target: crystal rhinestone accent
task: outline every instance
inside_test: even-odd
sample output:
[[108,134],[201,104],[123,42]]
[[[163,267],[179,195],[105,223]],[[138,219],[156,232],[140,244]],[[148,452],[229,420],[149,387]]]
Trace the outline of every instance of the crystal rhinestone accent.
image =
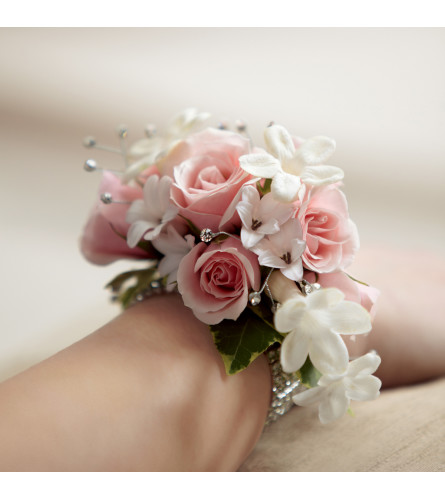
[[245,132],[247,128],[247,124],[242,120],[236,120],[235,125],[238,132]]
[[96,170],[97,168],[97,162],[93,159],[89,159],[85,161],[84,166],[84,170],[88,172],[91,172]]
[[110,204],[113,202],[112,195],[109,193],[102,193],[100,197],[101,201],[105,204]]
[[162,287],[162,285],[160,281],[155,280],[150,282],[150,287],[151,289],[156,291],[161,289]]
[[[139,293],[134,296],[132,300],[129,304],[129,306],[142,302],[152,297],[166,293],[174,293],[174,291],[167,291],[164,286],[161,280],[156,279],[147,284],[146,288],[142,289]],[[119,295],[116,294],[111,297],[112,302],[117,302],[119,299]]]
[[211,229],[207,228],[206,228],[201,231],[200,236],[201,241],[207,243],[211,242],[214,236],[214,234]]
[[96,141],[94,137],[90,136],[84,138],[83,143],[84,147],[90,148],[96,145]]
[[307,280],[304,279],[300,281],[299,284],[301,290],[304,295],[307,295],[320,288],[321,288],[320,285],[315,286],[315,284],[312,284],[307,281]]
[[126,138],[128,133],[128,128],[126,125],[122,124],[117,127],[117,132],[120,138]]
[[272,398],[265,425],[275,421],[281,416],[288,412],[293,406],[292,396],[304,390],[300,380],[295,373],[286,373],[282,371],[280,360],[280,347],[276,348],[272,348],[266,353],[271,370],[272,380],[273,385],[272,390]]
[[248,298],[251,305],[256,306],[261,302],[261,294],[258,292],[254,291],[249,294]]
[[145,133],[146,137],[151,138],[155,136],[157,131],[156,126],[153,124],[147,124],[144,131],[145,131]]

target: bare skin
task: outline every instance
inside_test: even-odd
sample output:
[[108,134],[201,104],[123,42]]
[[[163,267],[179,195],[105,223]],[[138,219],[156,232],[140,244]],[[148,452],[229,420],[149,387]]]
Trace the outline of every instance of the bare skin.
[[[153,298],[128,310],[96,332],[45,361],[0,385],[0,470],[72,471],[167,470],[177,471],[236,470],[248,455],[261,433],[269,404],[271,385],[268,364],[262,356],[239,375],[227,377],[206,325],[199,322],[176,295]],[[385,387],[417,382],[445,375],[445,288],[445,263],[437,257],[373,249],[362,252],[350,273],[381,288],[382,294],[373,331],[368,337],[359,336],[354,344],[349,342],[352,355],[360,355],[374,347],[384,360],[378,373]],[[422,275],[418,277],[419,262],[423,262]]]
[[266,358],[261,357],[247,370],[236,376],[227,377],[207,326],[199,322],[175,294],[153,298],[128,310],[96,332],[45,361],[0,385],[0,441],[1,445],[0,470],[41,471],[214,471],[235,470],[248,455],[260,435],[269,404],[271,385]]
[[406,252],[377,247],[361,250],[354,264],[348,271],[352,275],[380,289],[381,293],[372,332],[367,336],[358,336],[355,343],[348,342],[349,354],[360,355],[374,348],[382,358],[382,362],[376,374],[383,381],[383,388],[420,382],[445,375],[445,261],[437,256],[426,252]]

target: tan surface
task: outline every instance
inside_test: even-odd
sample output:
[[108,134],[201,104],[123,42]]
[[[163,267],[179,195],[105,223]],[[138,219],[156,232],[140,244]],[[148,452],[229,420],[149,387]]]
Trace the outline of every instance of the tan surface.
[[360,472],[375,471],[386,472],[445,471],[445,378],[425,384],[383,391],[380,397],[373,402],[353,403],[352,407],[356,417],[345,417],[330,425],[323,426],[318,420],[316,407],[305,408],[295,407],[286,415],[266,429],[254,450],[242,466],[239,471],[313,471],[320,472],[337,471]]

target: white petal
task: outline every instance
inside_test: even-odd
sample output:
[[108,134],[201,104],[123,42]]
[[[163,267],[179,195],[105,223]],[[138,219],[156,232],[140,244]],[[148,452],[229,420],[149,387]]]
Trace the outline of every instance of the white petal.
[[299,190],[301,186],[300,178],[297,176],[280,171],[274,175],[271,187],[271,192],[275,200],[284,203],[289,203],[294,201],[298,198]]
[[348,301],[344,301],[339,303],[329,311],[329,322],[331,330],[336,333],[344,335],[353,334],[362,334],[370,332],[372,328],[370,314],[359,303]]
[[[328,331],[316,332],[313,326],[308,323],[310,328],[309,335],[312,333],[312,338],[309,350],[310,359],[315,367],[323,374],[341,374],[347,371],[349,358],[348,351],[344,342],[340,336]],[[302,330],[304,327],[304,323],[299,325]]]
[[[258,255],[258,261],[260,265],[277,269],[281,269],[287,266],[285,262],[279,257],[270,251],[263,251],[259,252],[257,246],[251,248],[251,252],[252,251]],[[261,240],[260,245],[265,240]]]
[[172,137],[183,137],[186,135],[208,118],[210,117],[210,114],[205,112],[200,112],[195,108],[187,108],[173,118],[173,119],[169,125],[167,131],[168,135]]
[[306,242],[298,238],[296,238],[291,241],[291,255],[292,261],[295,261],[300,258],[304,251],[306,247]]
[[309,338],[302,332],[298,330],[294,330],[285,337],[281,347],[281,354],[280,358],[283,371],[286,372],[291,373],[299,370],[306,360],[308,354],[309,344]]
[[179,208],[171,204],[172,205],[169,205],[162,217],[162,224],[164,224],[174,219],[178,213],[179,212]]
[[239,158],[239,163],[241,168],[250,174],[256,176],[264,178],[271,178],[275,176],[277,172],[281,171],[280,161],[278,160],[271,155],[266,153],[260,154],[252,154],[244,155]]
[[332,155],[336,147],[336,141],[330,138],[323,136],[317,136],[308,139],[302,144],[298,150],[298,154],[305,165],[321,165]]
[[123,184],[127,184],[131,180],[135,178],[140,173],[147,168],[151,166],[155,163],[155,159],[158,153],[157,149],[142,158],[136,161],[129,166],[122,175],[121,179]]
[[[237,204],[239,203],[241,198],[242,190],[240,189],[231,202],[225,211],[220,221],[219,226],[219,230],[224,231],[228,229],[232,232],[229,228],[224,228],[225,224],[229,222],[232,218],[235,213]],[[257,182],[258,178],[252,178],[254,179],[247,180],[244,186],[247,184],[252,184]],[[247,178],[247,172],[245,175]]]
[[157,190],[157,198],[159,202],[160,207],[163,213],[166,211],[170,204],[170,198],[171,186],[173,182],[172,178],[168,176],[164,176],[159,179]]
[[276,311],[274,317],[274,322],[276,330],[282,333],[288,332],[298,327],[299,322],[303,316],[306,310],[306,306],[304,297],[300,295],[295,295],[283,303]]
[[280,226],[277,220],[273,218],[272,218],[261,224],[261,226],[256,230],[259,232],[264,235],[270,235],[280,231]]
[[307,298],[308,304],[309,309],[319,309],[323,310],[334,306],[339,303],[344,299],[344,295],[339,289],[335,288],[323,288],[309,294]]
[[349,406],[350,401],[345,394],[345,390],[341,383],[332,388],[328,393],[326,398],[320,403],[319,410],[319,416],[321,423],[325,424],[333,422],[345,414]]
[[[291,252],[292,258],[297,258],[302,254],[293,254],[294,247],[298,251],[298,247],[306,244],[299,238],[303,238],[301,225],[298,219],[290,219],[282,225],[279,232],[275,233],[269,237],[272,246],[280,257],[287,252]],[[300,240],[300,243],[297,241]]]
[[333,183],[338,182],[343,179],[344,175],[343,170],[338,167],[332,166],[323,165],[321,166],[309,166],[305,167],[301,175],[301,180],[306,184],[315,186],[319,186]]
[[257,205],[260,201],[260,195],[257,189],[251,185],[245,185],[242,189],[242,201],[248,203],[252,206],[253,206]]
[[169,254],[164,257],[159,263],[158,267],[158,271],[161,277],[167,276],[178,269],[180,262],[184,255],[176,254]]
[[269,193],[261,198],[261,202],[259,206],[259,214],[264,225],[264,219],[271,218],[273,215],[273,219],[277,221],[281,225],[285,223],[293,214],[295,212],[295,208],[291,204],[278,202],[278,201],[274,199],[272,193]]
[[252,224],[252,205],[248,202],[243,200],[237,203],[236,208],[237,211],[243,224],[246,228],[250,228]]
[[285,159],[286,160],[293,157],[295,153],[295,147],[291,136],[287,130],[283,126],[277,125],[273,125],[265,129],[264,136],[268,151],[270,151],[273,155],[281,160]]
[[131,224],[137,221],[145,218],[145,205],[143,200],[139,199],[133,201],[130,207],[127,211],[126,215],[126,219],[125,219],[127,223]]
[[323,387],[318,386],[301,392],[292,397],[294,403],[300,406],[309,406],[315,403],[317,403],[325,397],[325,393],[326,389]]
[[[159,136],[153,136],[155,137],[141,139],[132,144],[128,151],[131,156],[145,156],[149,155],[153,161],[158,151],[162,149],[163,145],[163,139]],[[154,163],[151,161],[150,165]],[[132,168],[132,164],[131,166],[128,168]]]
[[378,397],[379,393],[380,393],[381,383],[380,379],[372,375],[367,375],[367,376],[355,378],[353,381],[346,379],[346,388],[347,386],[346,395],[350,398],[359,401],[372,400]]
[[243,227],[241,230],[241,241],[245,249],[250,249],[256,245],[263,239],[264,235],[255,231],[249,230]]
[[157,224],[153,223],[152,226],[153,226],[152,230],[149,231],[144,234],[143,239],[146,240],[151,241],[159,237],[164,226],[164,224]]
[[185,255],[194,245],[194,237],[190,235],[181,236],[175,228],[171,225],[166,227],[166,232],[160,235],[152,245],[160,252],[165,255],[173,253]]
[[154,228],[155,224],[148,222],[144,220],[140,220],[133,223],[130,227],[127,234],[127,243],[130,248],[136,247],[138,243],[144,234],[149,230]]
[[163,208],[160,202],[160,179],[158,175],[152,175],[147,178],[143,189],[145,212],[144,218],[150,220],[158,220],[162,218],[163,212]]
[[299,281],[302,279],[303,275],[303,270],[302,261],[303,260],[299,259],[298,260],[292,263],[284,268],[280,269],[283,275],[290,279],[291,280],[295,281]]
[[373,351],[356,359],[349,364],[348,372],[348,376],[351,377],[364,376],[369,375],[375,372],[381,363],[381,359],[375,351]]

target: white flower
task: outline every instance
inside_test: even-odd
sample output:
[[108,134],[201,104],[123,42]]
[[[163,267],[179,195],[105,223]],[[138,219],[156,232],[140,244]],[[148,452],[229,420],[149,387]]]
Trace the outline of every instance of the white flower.
[[139,140],[132,145],[129,151],[130,156],[137,157],[142,157],[130,165],[122,177],[122,182],[127,183],[145,169],[157,162],[159,158],[164,156],[176,146],[178,142],[196,130],[204,121],[210,117],[210,113],[200,112],[194,108],[187,108],[177,115],[173,119],[165,131],[164,135],[157,135]]
[[242,201],[238,202],[236,208],[243,224],[241,231],[241,240],[244,247],[248,249],[256,245],[265,235],[277,233],[283,223],[287,221],[295,210],[294,207],[288,204],[283,204],[274,200],[271,194],[267,194],[261,198],[257,189],[252,186],[245,186],[242,190]]
[[299,370],[304,363],[308,355],[315,367],[323,374],[341,374],[345,372],[347,367],[349,358],[347,349],[340,335],[354,335],[368,333],[371,329],[371,321],[369,313],[362,306],[357,303],[344,300],[344,294],[336,288],[327,288],[315,291],[306,296],[300,294],[295,284],[283,278],[277,273],[273,273],[269,281],[269,285],[273,296],[282,303],[275,313],[274,320],[276,330],[282,333],[289,332],[282,343],[281,352],[281,362],[283,370],[290,373]]
[[153,246],[164,255],[164,256],[159,263],[158,269],[160,276],[168,276],[167,283],[167,290],[171,291],[174,287],[177,280],[177,273],[179,265],[183,257],[188,254],[195,244],[195,239],[192,235],[188,234],[183,237],[175,230],[173,226],[169,225],[167,228],[167,233],[161,233],[153,242]]
[[143,236],[145,240],[151,240],[158,236],[165,224],[174,218],[178,212],[178,208],[173,205],[170,201],[170,188],[173,181],[170,177],[166,176],[160,178],[156,175],[152,175],[147,180],[143,189],[143,200],[139,199],[134,201],[128,210],[126,216],[126,222],[131,224],[127,234],[127,243],[130,248],[134,248]]
[[301,406],[308,406],[319,402],[319,415],[320,421],[324,424],[329,423],[339,418],[344,415],[348,408],[351,400],[363,401],[374,399],[378,397],[381,385],[381,381],[376,377],[370,374],[375,372],[381,361],[380,357],[375,352],[371,352],[349,363],[346,371],[341,375],[336,376],[328,375],[323,375],[320,379],[317,387],[312,388],[300,393],[293,397],[294,403]]
[[305,249],[306,245],[302,238],[303,236],[300,222],[296,219],[291,219],[281,226],[280,231],[264,238],[255,246],[250,250],[258,255],[258,261],[260,265],[266,266],[279,269],[288,278],[294,281],[298,281],[302,279],[303,275],[303,267],[301,257]]
[[265,140],[269,153],[252,154],[241,156],[239,160],[241,167],[250,174],[260,177],[273,179],[271,186],[271,192],[276,200],[287,203],[297,200],[301,182],[316,186],[337,182],[343,178],[343,171],[338,167],[322,165],[332,154],[335,149],[335,141],[327,137],[321,136],[314,137],[303,141],[298,149],[295,146],[293,139],[284,127],[277,125],[273,125],[265,129]]

